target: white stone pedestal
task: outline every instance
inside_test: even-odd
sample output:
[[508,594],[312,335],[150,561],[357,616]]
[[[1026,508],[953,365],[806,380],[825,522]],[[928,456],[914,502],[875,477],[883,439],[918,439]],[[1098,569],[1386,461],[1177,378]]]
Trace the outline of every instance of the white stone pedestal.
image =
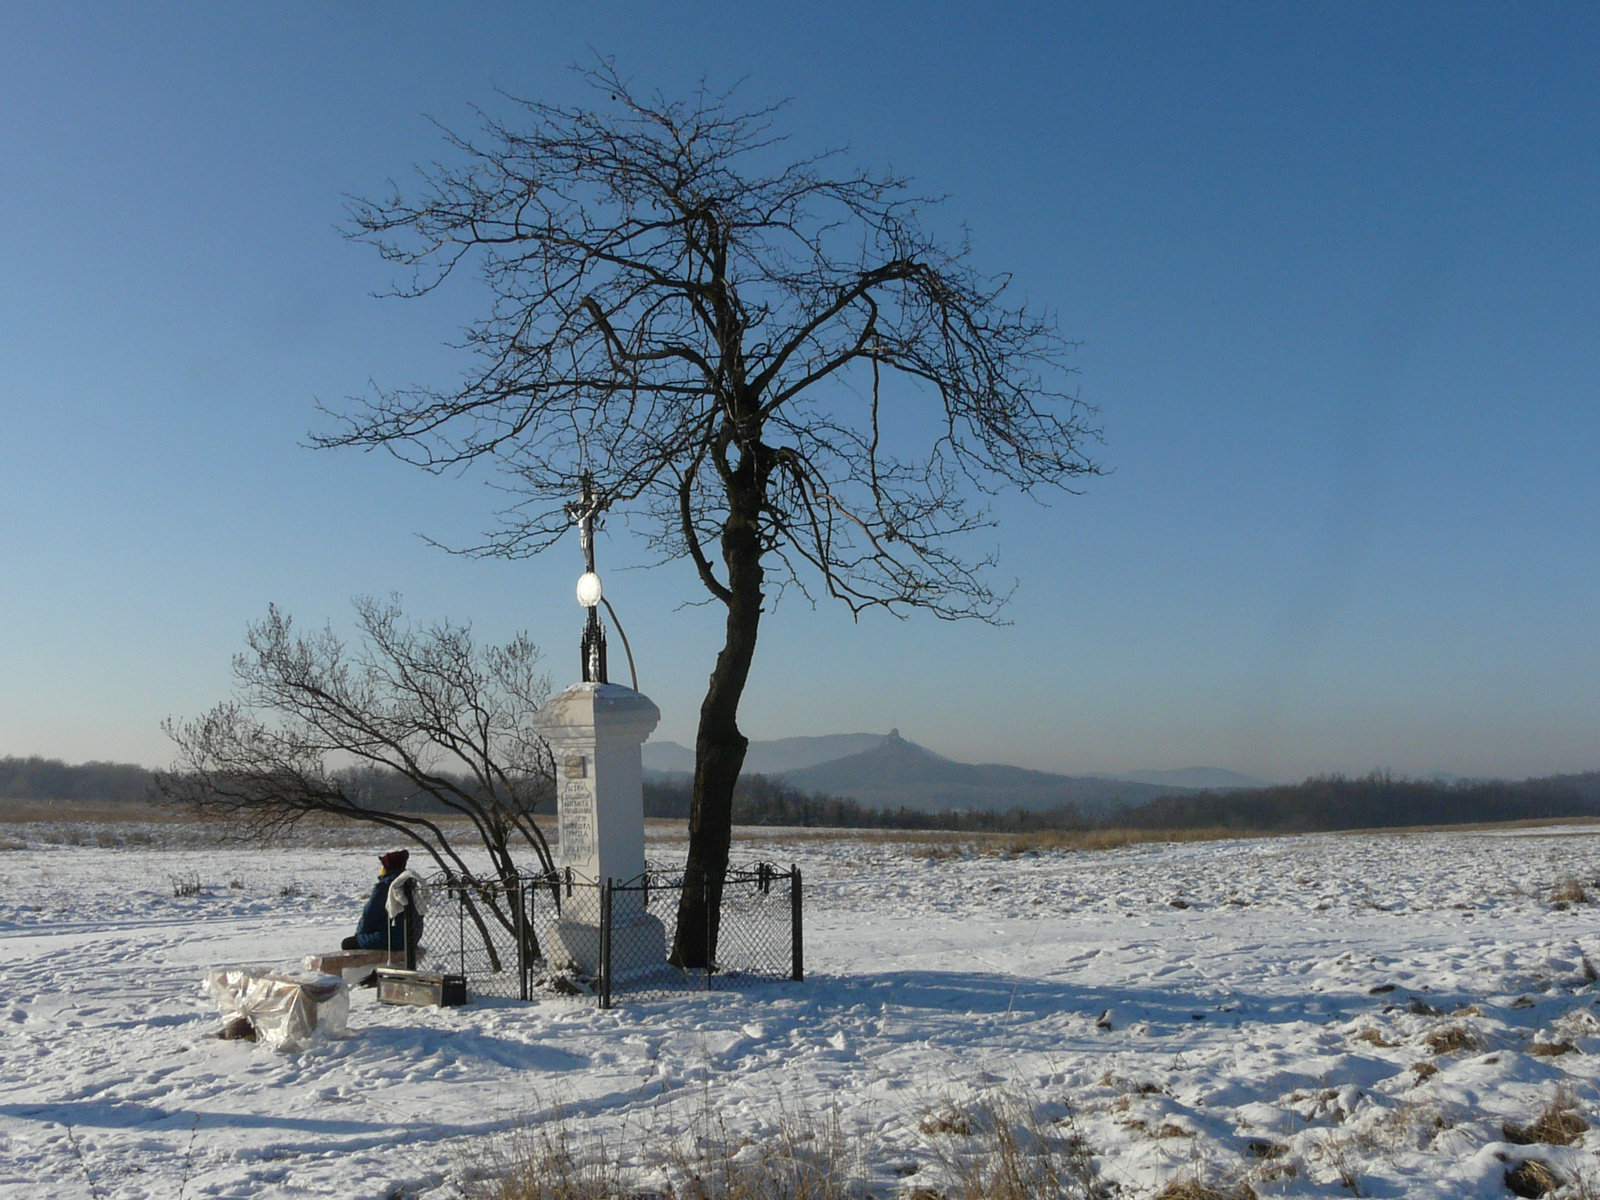
[[[645,871],[641,747],[660,720],[659,710],[649,698],[620,684],[579,682],[551,699],[535,719],[553,754],[558,802],[558,862],[580,880],[602,885],[608,880],[622,884],[636,881]],[[630,890],[613,898],[612,955],[613,975],[652,969],[666,960],[665,932],[661,922],[644,911],[644,895]],[[585,887],[568,900],[547,952],[558,966],[570,965],[593,977],[599,970],[599,890]]]

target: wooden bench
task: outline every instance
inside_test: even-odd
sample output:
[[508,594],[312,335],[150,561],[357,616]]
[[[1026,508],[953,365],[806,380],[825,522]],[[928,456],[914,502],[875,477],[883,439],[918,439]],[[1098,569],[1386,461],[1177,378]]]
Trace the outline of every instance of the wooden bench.
[[[354,986],[363,985],[372,979],[377,967],[406,969],[406,956],[403,951],[389,952],[385,950],[353,950],[306,956],[304,963],[306,969],[344,978],[347,984]],[[425,957],[425,948],[419,948],[419,957]]]
[[[406,950],[347,950],[319,955],[307,955],[303,961],[306,968],[341,977],[351,986],[365,986],[376,982],[376,972],[379,967],[415,971],[419,961],[426,955],[426,947],[418,945],[421,928],[420,914],[412,902],[417,894],[409,889],[404,895],[407,901],[399,919],[404,920],[405,944],[416,947],[415,955],[408,955]],[[416,885],[407,882],[408,889]]]

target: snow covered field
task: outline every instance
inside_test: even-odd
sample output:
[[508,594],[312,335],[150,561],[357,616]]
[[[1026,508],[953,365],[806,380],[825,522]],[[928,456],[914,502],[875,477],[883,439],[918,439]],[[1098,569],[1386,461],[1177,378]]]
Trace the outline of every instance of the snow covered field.
[[[736,843],[737,861],[799,862],[807,877],[807,982],[597,1010],[572,1001],[486,1002],[446,1011],[381,1007],[357,990],[347,1037],[293,1056],[210,1037],[220,1022],[199,984],[207,967],[232,962],[297,967],[302,953],[332,947],[352,927],[374,870],[368,848],[217,849],[186,826],[87,827],[79,845],[46,843],[42,826],[0,825],[0,872],[0,1196],[207,1197],[450,1197],[477,1140],[563,1104],[617,1147],[709,1100],[734,1134],[769,1133],[783,1108],[832,1109],[872,1147],[880,1196],[907,1192],[933,1169],[927,1114],[995,1094],[1023,1094],[1058,1115],[1069,1107],[1105,1181],[1126,1196],[1152,1195],[1173,1178],[1247,1179],[1263,1195],[1442,1196],[1504,1197],[1507,1164],[1533,1155],[1571,1177],[1594,1169],[1600,1129],[1568,1147],[1510,1145],[1502,1126],[1529,1123],[1564,1085],[1591,1120],[1599,1109],[1600,1012],[1588,962],[1600,963],[1600,912],[1590,903],[1551,904],[1558,883],[1600,879],[1600,829],[1329,836],[1129,847],[1114,852],[930,857],[913,844],[848,837]],[[175,899],[170,878],[199,876],[202,895]]]

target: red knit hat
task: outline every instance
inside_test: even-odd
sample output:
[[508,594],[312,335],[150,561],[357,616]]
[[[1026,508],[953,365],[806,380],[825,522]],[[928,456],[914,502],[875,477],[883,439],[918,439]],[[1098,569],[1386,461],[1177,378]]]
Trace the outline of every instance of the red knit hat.
[[380,863],[385,873],[396,873],[405,869],[409,858],[408,850],[400,849],[379,856]]

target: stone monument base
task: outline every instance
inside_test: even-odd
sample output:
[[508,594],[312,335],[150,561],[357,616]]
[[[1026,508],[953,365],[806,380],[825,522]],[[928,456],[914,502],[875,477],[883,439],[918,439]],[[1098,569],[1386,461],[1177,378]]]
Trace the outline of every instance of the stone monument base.
[[[611,934],[612,979],[619,980],[659,970],[666,963],[667,951],[664,923],[647,911],[613,915]],[[547,958],[557,968],[571,968],[588,977],[598,977],[600,964],[600,927],[598,923],[561,917],[555,924],[550,936]]]

